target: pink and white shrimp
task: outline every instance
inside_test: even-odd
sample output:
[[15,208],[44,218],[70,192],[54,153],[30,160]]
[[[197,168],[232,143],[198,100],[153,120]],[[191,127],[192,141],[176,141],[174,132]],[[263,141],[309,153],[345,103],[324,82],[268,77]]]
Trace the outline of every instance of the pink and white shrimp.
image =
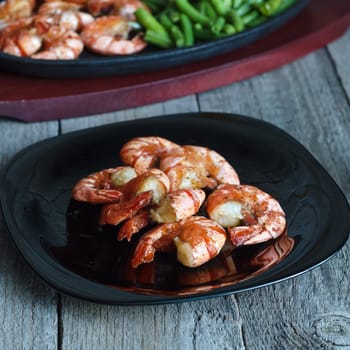
[[0,3],[0,24],[4,24],[12,22],[21,19],[30,17],[36,4],[36,0],[7,0]]
[[171,192],[178,189],[198,187],[202,188],[206,187],[213,188],[218,184],[224,183],[233,184],[239,184],[239,179],[238,175],[230,163],[225,158],[215,151],[208,148],[199,146],[186,145],[172,149],[162,155],[160,162],[160,169],[164,171],[169,178],[171,185]]
[[187,189],[183,190],[180,190],[170,193],[160,201],[159,205],[155,208],[150,210],[150,215],[153,221],[157,223],[167,223],[176,222],[184,219],[190,216],[194,215],[198,212],[204,201],[206,196],[204,191],[200,189]]
[[136,53],[144,49],[148,45],[142,38],[140,34],[132,35],[132,28],[129,24],[128,20],[123,17],[118,15],[119,16],[104,16],[96,18],[93,22],[85,26],[81,33],[81,37],[87,48],[96,53],[104,55],[124,55]]
[[72,189],[72,197],[76,200],[86,202],[93,204],[99,204],[117,202],[121,200],[123,193],[118,189],[123,185],[130,181],[133,178],[137,176],[135,171],[130,167],[120,167],[104,169],[98,172],[93,173],[79,180]]
[[20,19],[6,26],[0,33],[0,50],[8,54],[21,57],[31,56],[32,55],[39,51],[42,46],[43,37],[42,37],[34,25],[33,17]]
[[51,26],[48,30],[43,36],[43,46],[41,50],[30,57],[37,59],[62,60],[70,60],[78,58],[82,52],[84,48],[84,44],[82,40],[79,35],[75,31],[71,30],[58,26]]
[[269,194],[252,185],[234,185],[224,184],[219,186],[208,196],[206,204],[206,210],[209,217],[217,222],[223,227],[227,227],[231,240],[234,245],[247,245],[259,243],[276,238],[282,234],[286,228],[286,219],[285,214],[278,201]]
[[[150,204],[157,204],[167,195],[169,187],[169,181],[165,174],[158,169],[150,169],[150,170],[132,179],[122,186],[118,187],[118,190],[122,193],[123,197],[120,202],[112,204],[107,204],[102,207],[100,218],[100,224],[106,224],[117,225],[126,220],[131,218],[138,213],[138,211]],[[131,236],[130,232],[126,234],[130,238]]]
[[137,169],[137,171],[141,173],[155,166],[158,161],[163,154],[175,148],[180,147],[177,144],[164,138],[160,137],[152,136],[147,137],[140,137],[134,138],[129,141],[123,145],[120,151],[120,157],[123,162]]
[[218,255],[225,243],[226,239],[226,230],[214,221],[201,216],[192,216],[178,222],[158,225],[153,229],[143,235],[140,239],[136,247],[131,263],[134,268],[141,264],[153,261],[156,251],[161,251],[168,250],[175,246],[177,253],[177,260],[185,266],[193,268],[201,265]]

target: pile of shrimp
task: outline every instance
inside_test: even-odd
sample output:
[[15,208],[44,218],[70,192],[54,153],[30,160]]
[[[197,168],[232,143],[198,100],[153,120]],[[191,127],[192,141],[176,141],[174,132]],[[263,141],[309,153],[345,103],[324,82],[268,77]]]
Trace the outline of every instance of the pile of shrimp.
[[[125,143],[120,150],[120,155],[123,165],[113,168],[104,169],[79,180],[72,189],[72,196],[74,200],[101,206],[99,225],[116,225],[117,239],[130,241],[135,238],[137,242],[131,261],[132,268],[136,268],[141,264],[152,262],[157,252],[176,252],[177,260],[183,265],[191,268],[200,266],[217,256],[227,242],[233,247],[256,244],[279,237],[286,229],[286,221],[285,214],[278,201],[269,194],[254,186],[241,184],[238,174],[230,163],[221,155],[214,150],[202,146],[192,145],[179,145],[162,137],[148,136],[134,138]],[[136,236],[144,228],[145,233]]]
[[8,54],[21,57],[30,57],[35,59],[70,60],[78,58],[85,48],[95,53],[103,55],[123,55],[136,53],[144,49],[147,44],[143,39],[141,32],[135,32],[135,18],[134,13],[139,6],[150,10],[139,0],[6,0],[0,3],[0,50]]

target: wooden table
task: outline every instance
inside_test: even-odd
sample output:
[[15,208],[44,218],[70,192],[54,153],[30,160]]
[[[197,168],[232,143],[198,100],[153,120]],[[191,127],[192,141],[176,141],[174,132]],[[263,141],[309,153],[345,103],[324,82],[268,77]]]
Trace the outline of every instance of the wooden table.
[[[75,299],[61,294],[47,286],[32,272],[20,258],[1,226],[0,229],[0,349],[172,349],[350,349],[350,241],[327,262],[311,271],[287,281],[240,294],[200,301],[166,305],[124,307],[100,305]],[[195,95],[137,108],[100,115],[29,124],[7,119],[0,119],[0,163],[2,168],[15,153],[30,144],[49,137],[88,127],[125,120],[190,111],[218,111],[249,115],[271,122],[290,133],[306,147],[334,178],[349,200],[350,196],[350,68],[350,32],[348,31],[342,38],[324,48],[277,70],[238,83]]]

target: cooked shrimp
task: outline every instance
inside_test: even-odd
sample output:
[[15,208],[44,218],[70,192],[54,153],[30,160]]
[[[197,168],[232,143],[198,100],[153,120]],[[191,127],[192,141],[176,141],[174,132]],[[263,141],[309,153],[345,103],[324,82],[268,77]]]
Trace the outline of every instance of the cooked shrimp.
[[135,249],[131,263],[132,267],[135,268],[141,264],[146,263],[153,262],[156,251],[160,249],[164,246],[164,243],[155,248],[155,243],[162,239],[164,236],[167,240],[167,243],[173,244],[173,239],[176,234],[176,229],[179,223],[168,223],[158,225],[149,231],[144,234],[140,239]]
[[142,173],[148,169],[153,167],[164,153],[169,151],[180,146],[164,138],[161,137],[151,136],[148,137],[140,137],[134,138],[129,141],[123,145],[120,151],[120,157],[123,162],[136,168],[138,172]]
[[22,57],[25,56],[30,56],[34,54],[41,48],[42,44],[42,36],[38,33],[37,29],[33,25],[33,17],[18,20],[10,24],[3,29],[0,33],[0,50],[8,54]]
[[226,239],[226,232],[224,228],[214,221],[204,217],[198,216],[194,216],[180,222],[177,230],[177,234],[174,240],[177,250],[177,258],[179,262],[188,267],[197,267],[207,262],[211,259],[218,255],[225,243]]
[[16,21],[16,20],[30,17],[36,4],[36,0],[7,0],[0,3],[0,23],[3,22],[7,23],[12,21]]
[[105,205],[102,209],[100,219],[100,224],[108,224],[117,225],[123,221],[137,214],[138,211],[151,203],[153,204],[157,204],[168,194],[169,182],[166,176],[158,169],[150,169],[150,170],[134,178],[125,184],[117,189],[123,193],[123,199],[118,203],[109,205]]
[[164,248],[164,246],[169,247],[170,243],[175,244],[177,252],[177,258],[180,263],[188,267],[197,267],[205,263],[216,256],[224,245],[226,238],[226,230],[212,220],[199,216],[193,216],[177,222],[159,225],[142,236],[136,248],[131,262],[134,269],[141,264],[153,261],[156,251]]
[[153,221],[157,223],[167,223],[179,221],[195,214],[198,212],[205,199],[205,192],[200,189],[189,189],[185,190],[180,190],[170,193],[160,201],[159,207],[150,210],[150,215]]
[[152,198],[152,191],[142,192],[131,199],[127,201],[123,201],[119,203],[106,204],[102,206],[99,223],[102,225],[108,224],[113,225],[117,225],[126,220],[136,215],[139,210],[147,206],[151,202]]
[[55,0],[53,1],[47,1],[41,4],[39,8],[38,9],[38,14],[59,14],[66,11],[78,11],[82,9],[83,5],[78,3],[66,1]]
[[236,185],[222,184],[207,197],[206,208],[209,217],[217,222],[224,227],[227,227],[232,241],[234,245],[246,245],[259,243],[276,238],[284,232],[286,227],[286,221],[285,214],[278,201],[270,195],[254,186],[248,185]]
[[134,35],[131,39],[131,28],[127,20],[120,16],[104,16],[98,18],[93,22],[86,26],[81,33],[81,36],[87,48],[97,53],[105,55],[123,55],[136,53],[144,49],[148,44],[142,39],[140,34]]
[[205,147],[186,145],[171,150],[163,155],[160,162],[160,167],[168,176],[172,186],[171,191],[178,189],[191,187],[194,183],[196,187],[214,187],[219,183],[239,184],[239,178],[236,172],[226,159],[215,151]]
[[167,194],[169,190],[170,185],[169,180],[165,174],[161,170],[153,168],[132,179],[120,189],[124,194],[125,198],[127,199],[131,198],[140,193],[150,191],[152,192],[152,204],[158,204]]
[[35,24],[39,32],[44,33],[48,31],[51,26],[59,26],[59,27],[78,32],[86,25],[93,22],[94,20],[93,16],[87,13],[79,11],[74,11],[68,10],[62,12],[43,14],[39,14],[35,16]]
[[118,167],[116,168],[110,168],[99,171],[91,174],[86,177],[79,180],[73,188],[72,192],[72,196],[75,200],[80,201],[87,202],[93,204],[98,204],[115,202],[120,200],[122,196],[122,192],[117,189],[118,185],[112,182],[116,175],[117,174],[123,171],[123,167]]
[[129,242],[130,241],[133,235],[137,233],[143,228],[147,226],[150,222],[149,212],[146,210],[141,211],[137,213],[132,217],[123,223],[118,232],[117,239],[120,241],[126,238]]
[[115,7],[115,0],[88,0],[87,3],[87,8],[90,13],[94,16],[104,15],[111,14]]
[[67,60],[76,59],[80,55],[84,48],[83,42],[78,34],[72,30],[68,30],[62,27],[56,26],[52,26],[43,36],[43,49],[39,52],[30,57],[37,59],[63,60]]
[[139,8],[141,7],[149,11],[148,7],[141,1],[139,0],[114,0],[114,4],[116,12],[121,16],[133,21],[136,19],[135,15],[135,11]]

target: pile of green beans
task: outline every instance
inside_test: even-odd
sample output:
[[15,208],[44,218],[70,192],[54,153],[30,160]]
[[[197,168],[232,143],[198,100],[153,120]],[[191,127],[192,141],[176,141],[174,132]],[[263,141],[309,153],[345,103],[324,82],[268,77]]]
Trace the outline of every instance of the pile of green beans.
[[183,0],[142,0],[150,9],[151,13],[143,8],[139,8],[135,13],[137,20],[141,25],[145,32],[144,37],[145,41],[158,47],[163,48],[182,47],[191,46],[199,42],[208,41],[239,33],[246,29],[254,27],[266,21],[269,17],[274,16],[286,9],[296,2],[296,0]]

